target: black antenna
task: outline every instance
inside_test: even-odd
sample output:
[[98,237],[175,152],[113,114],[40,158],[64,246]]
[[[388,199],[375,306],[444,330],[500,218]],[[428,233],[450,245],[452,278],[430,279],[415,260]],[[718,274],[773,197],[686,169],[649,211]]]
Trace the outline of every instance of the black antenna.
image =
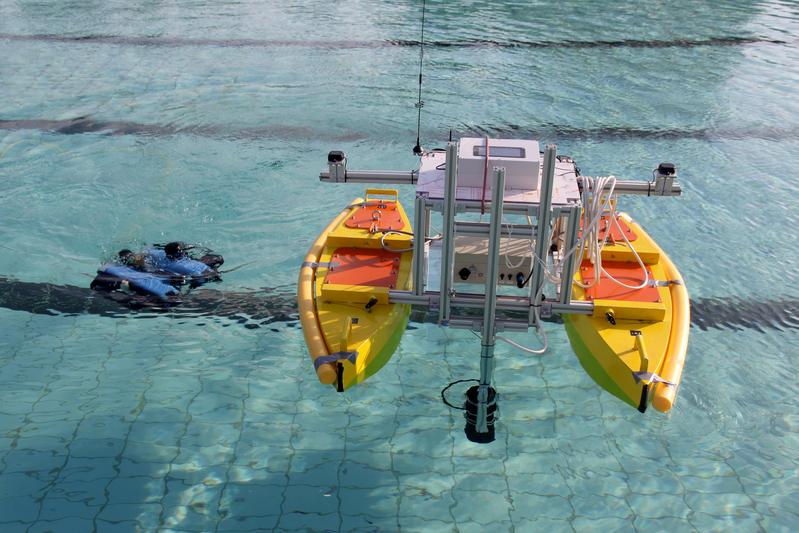
[[419,79],[418,100],[415,106],[418,110],[417,121],[417,135],[416,144],[413,149],[413,153],[416,155],[421,155],[424,151],[420,143],[421,110],[424,105],[422,98],[422,74],[424,51],[424,34],[425,12],[425,8],[426,0],[422,0],[421,36],[420,41]]

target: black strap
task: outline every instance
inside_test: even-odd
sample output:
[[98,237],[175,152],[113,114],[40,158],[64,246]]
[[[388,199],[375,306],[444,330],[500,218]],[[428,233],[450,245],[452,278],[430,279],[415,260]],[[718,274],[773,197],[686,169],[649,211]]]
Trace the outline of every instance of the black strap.
[[642,392],[638,407],[639,412],[643,413],[647,410],[647,405],[649,385],[645,384],[642,388]]

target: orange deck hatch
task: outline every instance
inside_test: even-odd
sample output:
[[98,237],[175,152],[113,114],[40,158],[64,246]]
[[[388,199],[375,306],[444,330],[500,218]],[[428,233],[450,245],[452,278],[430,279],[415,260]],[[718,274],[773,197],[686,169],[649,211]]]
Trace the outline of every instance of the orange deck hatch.
[[334,266],[328,270],[325,282],[333,284],[374,286],[379,287],[386,287],[392,289],[396,287],[400,264],[400,253],[377,249],[351,248],[338,248],[333,253],[330,261]]
[[[585,291],[588,300],[621,300],[633,302],[650,302],[655,303],[660,302],[658,290],[655,286],[648,285],[640,289],[631,289],[622,286],[609,279],[605,272],[602,271],[599,284],[592,286]],[[645,274],[637,262],[616,262],[602,261],[602,268],[616,279],[628,285],[634,286],[642,284]],[[592,283],[594,278],[594,266],[591,262],[586,260],[581,264],[580,271],[583,283]],[[646,268],[650,280],[655,279],[648,264]]]
[[349,228],[367,229],[374,231],[401,230],[405,227],[395,201],[381,201],[373,200],[361,205],[345,222],[345,226]]

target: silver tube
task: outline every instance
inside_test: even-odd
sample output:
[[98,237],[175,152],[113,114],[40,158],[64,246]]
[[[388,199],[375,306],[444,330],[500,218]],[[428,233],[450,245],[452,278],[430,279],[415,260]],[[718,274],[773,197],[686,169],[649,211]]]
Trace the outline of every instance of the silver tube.
[[425,200],[425,226],[427,229],[428,233],[431,226],[431,209],[427,200]]
[[490,387],[490,380],[493,373],[494,363],[494,345],[481,345],[481,363],[480,367],[481,373],[481,377],[478,391],[476,421],[475,428],[478,433],[487,433],[489,430],[487,421],[488,407],[488,402]]
[[551,312],[557,314],[584,314],[589,315],[593,314],[594,306],[592,302],[582,302],[577,301],[567,304],[563,304],[555,302],[544,302],[544,305],[550,305]]
[[[524,215],[533,213],[533,207],[535,204],[520,202],[504,202],[503,211],[508,214]],[[457,205],[458,209],[467,212],[480,212],[483,210],[483,206],[479,200],[458,200]],[[485,202],[485,208],[490,209],[490,200]]]
[[[420,306],[431,306],[439,299],[439,293],[434,291],[425,291],[421,294],[416,294],[412,291],[389,290],[389,303],[396,304],[408,304]],[[529,298],[525,297],[505,295],[496,296],[496,310],[508,311],[525,312],[529,309]],[[458,295],[450,297],[451,307],[468,308],[476,308],[483,309],[486,301],[485,295],[481,294],[467,293],[458,293]]]
[[[418,170],[408,171],[374,171],[366,170],[362,171],[356,170],[346,170],[343,182],[350,183],[367,183],[390,184],[408,184],[412,185],[417,183],[418,175]],[[321,171],[319,177],[320,181],[327,182],[336,182],[330,175],[330,171]]]
[[414,222],[413,226],[414,234],[412,267],[413,293],[418,296],[423,294],[425,285],[425,277],[424,272],[425,268],[425,245],[428,231],[426,223],[427,219],[426,213],[425,200],[424,196],[418,195],[415,200]]
[[[433,306],[439,297],[439,293],[432,291],[427,291],[422,295],[415,295],[410,291],[390,290],[389,295],[389,303],[394,304],[407,304],[425,307]],[[592,302],[582,301],[574,301],[568,304],[563,304],[555,300],[545,300],[542,305],[554,314],[593,314],[594,306]],[[526,311],[529,306],[529,298],[514,296],[497,296],[497,310],[508,311]],[[485,304],[484,295],[474,294],[460,294],[450,300],[453,305],[464,308],[484,308]],[[470,325],[479,324],[472,329],[482,329],[482,319],[478,317],[458,317],[450,316],[449,326],[457,327],[454,322],[456,318],[461,321],[468,320]],[[523,324],[521,321],[511,319],[495,320],[495,324],[508,323],[506,322]],[[523,331],[530,327],[525,319]]]
[[438,297],[438,293],[432,293],[428,292],[418,295],[411,291],[407,291],[389,290],[389,303],[394,304],[408,304],[428,307],[431,306]]
[[[502,296],[496,296],[496,310],[508,311],[527,312],[529,309],[529,298],[525,297],[500,295]],[[485,295],[479,294],[466,294],[460,293],[450,299],[453,307],[474,308],[484,308],[487,301]]]
[[[457,235],[464,235],[487,236],[489,233],[490,223],[472,222],[458,221],[455,225]],[[526,224],[503,224],[500,231],[502,236],[531,237],[535,235],[534,227]]]
[[[535,215],[534,208],[538,205],[534,203],[514,202],[505,202],[503,208],[503,212],[507,214],[524,215],[531,215]],[[484,211],[486,206],[490,211],[490,200],[486,200],[484,205],[478,200],[470,200],[458,199],[456,202],[456,208],[458,212],[477,212]],[[428,208],[439,211],[442,210],[442,200],[428,198],[427,203]]]
[[[560,303],[565,304],[570,304],[573,285],[574,265],[577,260],[576,253],[570,253],[563,265],[561,273]],[[567,253],[573,249],[577,242],[579,226],[579,219],[582,207],[578,204],[574,204],[568,214],[563,250]]]
[[[655,184],[654,182],[634,180],[617,180],[614,190],[616,194],[638,195],[657,196],[674,196],[681,195],[682,191],[681,185],[677,181],[673,182],[670,190],[660,192],[656,192]],[[577,176],[578,184],[581,189],[587,181],[583,181],[583,176]]]
[[489,392],[495,364],[494,357],[494,351],[496,327],[496,300],[499,260],[502,219],[504,197],[505,169],[494,167],[494,181],[492,185],[492,194],[487,263],[485,285],[485,300],[482,330],[480,369],[480,377],[476,418],[476,431],[480,433],[488,432],[487,416]]
[[[527,320],[497,319],[495,321],[497,331],[518,332],[524,332],[528,331],[529,327]],[[449,327],[459,329],[469,329],[471,330],[480,329],[482,325],[482,321],[480,318],[455,316],[450,317]]]
[[529,327],[526,320],[501,319],[503,320],[495,320],[497,331],[510,332],[524,332],[528,331]]
[[484,320],[482,332],[483,346],[494,345],[494,328],[493,324],[495,316],[499,258],[504,193],[505,169],[494,167],[494,182],[492,186],[492,196],[491,211],[485,284],[485,297]]
[[539,302],[535,301],[544,279],[544,268],[547,259],[549,244],[548,240],[550,224],[552,194],[554,183],[557,148],[555,144],[549,144],[545,149],[542,174],[541,186],[539,191],[540,199],[537,221],[537,235],[535,251],[536,256],[533,260],[533,268],[530,280],[530,291],[531,305],[529,313],[529,324],[534,325],[536,320],[534,311],[535,307]]
[[457,183],[457,164],[458,152],[456,143],[451,142],[447,144],[446,155],[445,192],[443,210],[442,249],[440,282],[439,323],[446,323],[450,315],[450,299],[452,292],[452,274],[454,258],[454,233],[455,206]]

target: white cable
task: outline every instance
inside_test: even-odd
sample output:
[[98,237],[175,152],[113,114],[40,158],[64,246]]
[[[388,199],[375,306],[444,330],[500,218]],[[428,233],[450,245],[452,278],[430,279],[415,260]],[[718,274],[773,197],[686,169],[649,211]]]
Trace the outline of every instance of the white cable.
[[541,325],[538,307],[534,308],[534,312],[536,323],[536,332],[540,335],[542,346],[540,349],[533,349],[524,346],[500,335],[496,335],[496,338],[511,345],[524,352],[535,355],[542,355],[548,350],[548,339],[545,331]]
[[[579,252],[578,257],[583,257],[587,245],[589,258],[595,264],[594,283],[588,285],[575,281],[579,285],[586,288],[600,282],[600,272],[605,272],[606,276],[614,282],[627,288],[636,289],[646,286],[649,282],[648,273],[642,260],[626,236],[617,219],[613,199],[616,182],[615,176],[599,178],[594,182],[589,177],[583,192],[582,235],[571,249],[566,252],[555,266],[556,273],[558,264],[561,266],[561,276],[572,274],[562,272],[562,266],[573,253]],[[616,224],[621,233],[626,244],[630,248],[644,272],[645,278],[643,284],[637,287],[632,287],[614,278],[601,267],[601,252],[608,239],[611,224]],[[498,335],[497,338],[527,353],[539,355],[547,351],[548,343],[545,331],[541,325],[540,307],[533,307],[536,330],[541,336],[543,347],[539,349],[531,349]],[[546,278],[553,283],[560,283],[560,277],[548,271],[545,259],[534,256],[534,260],[540,263]],[[610,211],[607,230],[603,239],[599,239],[599,225],[604,213]],[[546,281],[542,279],[533,299],[534,304],[540,301]],[[539,235],[539,238],[551,239],[553,228],[545,228],[549,230],[546,235]],[[606,197],[601,193],[608,189]],[[589,189],[593,189],[593,194],[589,195]]]
[[[649,285],[649,276],[645,264],[627,237],[618,220],[615,207],[614,194],[616,183],[615,175],[595,178],[585,177],[582,199],[583,209],[580,219],[582,223],[582,235],[572,247],[559,260],[554,262],[555,273],[549,272],[545,259],[538,258],[533,251],[532,258],[540,264],[547,280],[553,283],[559,284],[563,275],[572,275],[561,270],[567,259],[574,253],[578,253],[578,257],[587,257],[594,265],[594,281],[586,284],[576,280],[574,282],[585,289],[600,283],[602,273],[613,282],[628,289],[639,289]],[[602,249],[606,245],[614,224],[619,230],[625,243],[630,249],[644,272],[644,280],[640,285],[634,286],[628,285],[614,277],[602,267]],[[540,355],[546,352],[548,347],[548,340],[540,319],[540,307],[534,306],[535,331],[540,335],[543,346],[539,349],[530,348],[497,334],[496,338],[526,353]],[[608,224],[603,238],[599,239],[599,226],[604,214],[607,216]],[[536,290],[533,302],[538,302],[543,293],[546,280],[542,279],[540,286]],[[554,228],[541,228],[539,238],[551,239]],[[508,255],[504,253],[506,266],[512,268],[509,263]],[[512,230],[508,224],[509,238]],[[557,275],[559,266],[561,276]],[[606,188],[608,194],[603,194]]]
[[536,355],[540,355],[544,354],[547,350],[547,346],[545,342],[541,349],[533,349],[526,347],[500,335],[497,335],[496,338],[526,353]]
[[[579,254],[581,258],[586,252],[590,262],[595,265],[593,282],[588,284],[576,281],[577,285],[584,288],[588,288],[600,282],[601,264],[601,251],[606,242],[610,231],[606,231],[603,239],[599,240],[599,225],[605,212],[611,212],[611,217],[615,216],[612,201],[617,179],[613,176],[606,177],[599,177],[594,180],[587,178],[589,186],[583,189],[583,233],[579,243]],[[602,195],[606,187],[609,189],[607,195]],[[589,188],[591,193],[589,197]]]
[[[613,200],[613,194],[617,179],[613,176],[594,178],[584,177],[586,184],[583,191],[583,213],[581,219],[583,223],[583,233],[574,248],[564,255],[561,264],[575,251],[579,249],[581,258],[587,250],[588,258],[594,266],[594,280],[590,283],[584,283],[574,280],[577,285],[584,288],[590,288],[600,282],[602,272],[610,280],[618,285],[635,290],[647,286],[649,282],[649,274],[640,256],[630,242],[619,223]],[[633,254],[644,273],[644,281],[638,285],[629,285],[613,277],[607,270],[602,267],[602,250],[606,244],[610,235],[611,225],[615,225]],[[599,240],[599,225],[606,212],[608,224],[603,240]],[[608,184],[611,184],[603,202],[603,193]],[[589,191],[593,192],[589,199]]]
[[383,232],[380,240],[381,246],[383,250],[392,252],[401,253],[413,251],[413,247],[401,249],[395,249],[390,247],[386,245],[384,241],[386,237],[390,234],[404,234],[397,231],[392,230],[388,230]]
[[[593,233],[585,230],[588,228],[596,227],[601,219],[603,209],[609,208],[609,203],[615,184],[615,177],[609,176],[607,179],[611,184],[607,202],[599,210],[589,201],[588,190],[591,189],[596,190],[596,187],[591,187],[593,180],[589,177],[585,177],[587,184],[583,191],[582,201],[584,208],[580,218],[583,229],[582,235],[577,241],[572,248],[568,250],[564,253],[559,261],[555,260],[553,266],[555,272],[550,272],[547,268],[546,263],[536,256],[535,259],[541,264],[544,273],[551,283],[559,285],[563,276],[562,268],[568,258],[579,250],[578,257],[583,257],[585,250],[586,242],[589,242],[589,237]],[[550,228],[550,234],[546,237],[551,239],[552,228]],[[557,275],[560,269],[561,275]],[[572,275],[571,272],[566,275]]]
[[[532,260],[537,261],[541,266],[545,277],[551,282],[555,284],[560,284],[560,278],[555,274],[549,271],[547,267],[546,260],[546,256],[543,260],[536,255],[534,249],[534,242],[531,235],[530,246],[531,244]],[[548,233],[544,237],[546,242],[550,242],[552,238],[552,233],[554,232],[554,228],[550,226]]]
[[[401,253],[412,251],[415,248],[395,249],[390,247],[385,244],[384,239],[389,234],[393,234],[406,235],[409,233],[395,230],[386,230],[381,237],[381,247],[386,251]],[[426,238],[424,242],[431,242],[435,240],[439,240],[444,237],[440,234],[435,236]],[[413,243],[413,239],[411,239],[411,243]]]
[[646,287],[649,283],[649,273],[641,258],[630,242],[614,215],[613,220],[620,232],[625,242],[632,252],[644,273],[644,279],[642,283],[636,286],[628,285],[612,276],[609,272],[602,268],[602,272],[604,272],[608,279],[623,287],[635,290]]
[[[508,230],[508,244],[506,248],[506,252],[503,254],[505,264],[508,269],[513,270],[520,268],[526,260],[526,256],[521,256],[521,258],[517,264],[513,265],[510,261],[508,253],[511,248],[512,230],[512,224],[508,223],[507,222],[506,226]],[[532,242],[532,235],[530,238],[531,244]],[[532,249],[532,243],[530,248]]]

